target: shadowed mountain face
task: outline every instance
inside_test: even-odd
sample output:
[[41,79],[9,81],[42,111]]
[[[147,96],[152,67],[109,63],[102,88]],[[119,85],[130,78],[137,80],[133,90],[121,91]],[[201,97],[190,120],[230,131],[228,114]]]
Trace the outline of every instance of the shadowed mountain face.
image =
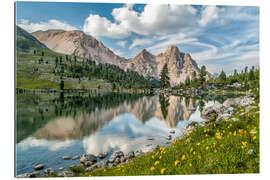
[[[103,106],[99,106],[97,100],[92,101],[97,105],[92,104],[92,108],[88,109],[86,105],[85,107],[81,104],[90,104],[89,97],[77,97],[78,101],[73,98],[65,97],[64,99],[58,98],[51,101],[55,103],[50,106],[45,108],[49,110],[43,116],[43,121],[47,122],[33,132],[32,136],[43,139],[54,140],[81,139],[85,136],[88,136],[95,133],[108,124],[114,119],[121,115],[130,114],[134,116],[143,123],[148,122],[151,118],[156,118],[166,123],[168,127],[173,128],[182,120],[188,120],[190,116],[194,111],[197,105],[188,98],[189,103],[188,104],[184,98],[173,96],[168,97],[150,96],[136,97],[122,96],[115,95],[114,100],[119,98],[119,102],[114,105],[104,104],[107,102],[104,97],[98,97],[103,100]],[[160,99],[162,98],[166,99],[167,104],[164,104]],[[113,100],[113,98],[108,97],[108,102]],[[80,104],[76,104],[76,102],[80,102]],[[166,114],[164,113],[164,109],[166,110]],[[46,119],[47,115],[49,119]]]
[[46,30],[48,31],[41,31],[33,32],[32,35],[49,48],[54,51],[65,54],[74,54],[81,57],[90,59],[95,61],[98,63],[107,63],[116,65],[123,69],[130,69],[136,71],[145,77],[153,77],[157,80],[163,67],[167,62],[169,71],[170,82],[173,86],[185,81],[187,77],[193,78],[192,74],[195,71],[198,77],[200,70],[195,60],[191,58],[190,54],[180,52],[176,46],[172,45],[163,53],[158,54],[157,56],[153,55],[146,50],[142,50],[137,56],[128,60],[113,53],[109,48],[105,47],[102,43],[91,36],[87,35],[80,31]]
[[33,36],[27,32],[23,29],[18,26],[16,26],[16,48],[23,51],[30,50],[32,48],[43,48],[47,49],[47,47]]

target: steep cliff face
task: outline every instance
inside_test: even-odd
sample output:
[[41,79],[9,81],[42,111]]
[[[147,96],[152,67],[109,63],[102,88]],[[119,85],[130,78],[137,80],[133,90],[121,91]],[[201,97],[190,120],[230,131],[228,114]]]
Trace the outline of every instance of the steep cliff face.
[[130,69],[136,71],[145,77],[153,77],[158,79],[163,66],[167,63],[169,71],[170,82],[172,86],[174,86],[184,81],[188,76],[192,79],[194,71],[198,76],[200,70],[195,60],[191,58],[190,54],[180,52],[176,45],[172,45],[163,53],[161,53],[156,56],[150,53],[145,49],[140,52],[137,56],[128,60],[124,58],[118,56],[112,52],[109,48],[105,47],[102,43],[91,36],[87,35],[80,31],[46,30],[48,31],[38,31],[31,34],[45,45],[52,50],[60,53],[69,54],[76,54],[76,55],[84,58],[88,58],[97,62],[98,63],[107,63],[116,65],[125,70]]

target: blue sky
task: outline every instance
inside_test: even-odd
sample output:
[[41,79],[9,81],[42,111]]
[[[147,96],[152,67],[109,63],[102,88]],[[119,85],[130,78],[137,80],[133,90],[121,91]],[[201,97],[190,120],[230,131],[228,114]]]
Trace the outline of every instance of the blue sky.
[[172,44],[177,45],[181,52],[185,52],[190,53],[192,57],[200,65],[206,65],[210,71],[219,73],[222,69],[229,73],[236,69],[241,70],[246,66],[259,66],[259,8],[250,6],[210,6],[172,5],[126,4],[92,3],[39,2],[16,2],[16,24],[23,28],[29,32],[33,32],[39,30],[56,29],[73,30],[81,30],[103,42],[103,44],[111,49],[117,54],[126,58],[134,57],[137,54],[144,48],[156,55],[166,50],[168,46]]

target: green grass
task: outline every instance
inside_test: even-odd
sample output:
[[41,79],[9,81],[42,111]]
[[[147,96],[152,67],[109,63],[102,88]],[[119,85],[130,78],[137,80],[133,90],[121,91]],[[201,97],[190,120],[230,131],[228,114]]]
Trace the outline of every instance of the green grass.
[[[60,77],[55,75],[52,73],[55,65],[55,57],[58,56],[66,57],[62,54],[60,54],[49,50],[43,49],[42,50],[44,52],[43,63],[39,64],[39,60],[41,57],[41,50],[37,49],[37,53],[35,56],[32,51],[25,52],[17,51],[16,72],[16,88],[28,90],[43,89],[49,89],[60,90]],[[102,89],[111,89],[111,83],[106,82],[103,80],[98,79],[94,79],[88,80],[87,78],[79,80],[78,78],[65,78],[65,82],[64,89],[98,89],[99,87]],[[82,58],[77,58],[78,61],[82,61]],[[35,71],[36,68],[39,71]]]
[[83,176],[123,176],[146,175],[155,175],[166,174],[170,175],[179,174],[220,174],[243,173],[259,173],[259,165],[260,161],[259,154],[259,108],[256,103],[255,106],[249,113],[238,115],[245,111],[243,107],[239,107],[234,116],[239,121],[226,120],[228,121],[212,122],[202,126],[194,125],[194,129],[190,134],[186,134],[185,137],[176,139],[172,144],[166,148],[162,147],[157,148],[154,152],[148,153],[141,157],[133,159],[130,163],[116,167],[115,168],[98,170],[83,174]]

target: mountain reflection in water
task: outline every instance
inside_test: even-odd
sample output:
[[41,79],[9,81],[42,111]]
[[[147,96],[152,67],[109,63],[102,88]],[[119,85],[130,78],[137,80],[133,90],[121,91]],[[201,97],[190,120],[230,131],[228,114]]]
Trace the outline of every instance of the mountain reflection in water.
[[[142,94],[130,95],[132,94],[89,94],[85,93],[79,94],[17,94],[17,143],[16,147],[17,155],[17,173],[23,173],[32,170],[33,165],[38,162],[47,163],[47,167],[65,166],[71,162],[61,160],[61,156],[66,155],[72,156],[84,153],[91,153],[96,155],[101,152],[111,152],[118,150],[126,152],[138,150],[147,151],[151,150],[157,145],[165,145],[167,141],[166,138],[169,134],[169,129],[175,129],[177,133],[173,134],[173,139],[181,134],[181,129],[185,127],[190,123],[194,121],[200,122],[201,120],[199,109],[207,102],[201,99],[175,96],[155,95],[150,95],[146,96]],[[59,159],[55,164],[47,158]],[[146,140],[153,137],[152,141]]]

